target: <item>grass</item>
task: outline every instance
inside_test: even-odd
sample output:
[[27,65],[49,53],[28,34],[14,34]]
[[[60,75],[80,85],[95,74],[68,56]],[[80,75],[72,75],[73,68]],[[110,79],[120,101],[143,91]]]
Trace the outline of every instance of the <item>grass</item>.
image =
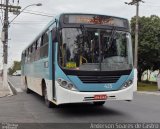
[[157,83],[145,82],[138,82],[138,88],[137,86],[138,91],[158,91],[158,88]]

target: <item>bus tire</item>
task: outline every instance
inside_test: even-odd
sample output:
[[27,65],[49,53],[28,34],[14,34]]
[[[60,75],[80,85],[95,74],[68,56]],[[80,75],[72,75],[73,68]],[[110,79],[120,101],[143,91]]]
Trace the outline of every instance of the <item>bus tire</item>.
[[52,102],[48,100],[47,90],[45,82],[42,82],[43,88],[43,94],[46,106],[49,108],[52,108],[53,107],[53,103]]
[[99,102],[94,102],[92,103],[96,106],[103,106],[105,103],[105,101],[101,101]]
[[27,82],[27,78],[25,78],[25,84],[26,92],[27,94],[31,93],[31,91],[28,87]]

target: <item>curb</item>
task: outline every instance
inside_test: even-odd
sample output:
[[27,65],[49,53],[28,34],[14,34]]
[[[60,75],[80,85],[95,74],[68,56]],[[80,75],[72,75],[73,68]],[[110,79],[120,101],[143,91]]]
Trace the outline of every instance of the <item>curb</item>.
[[0,98],[1,98],[13,96],[13,93],[12,95],[10,94],[6,94],[8,95],[0,96]]
[[11,82],[8,80],[8,83],[12,91],[13,95],[17,95],[17,91]]
[[0,96],[0,98],[6,97],[10,95],[3,95],[5,96]]
[[136,92],[142,94],[153,95],[160,96],[160,91],[154,92],[141,91]]
[[[7,87],[1,89],[0,87],[0,94],[1,94],[0,97],[0,98],[13,96],[14,94],[8,82],[7,80]],[[3,85],[3,81],[1,77],[0,80],[0,85]],[[2,92],[3,93],[1,93],[1,92]]]

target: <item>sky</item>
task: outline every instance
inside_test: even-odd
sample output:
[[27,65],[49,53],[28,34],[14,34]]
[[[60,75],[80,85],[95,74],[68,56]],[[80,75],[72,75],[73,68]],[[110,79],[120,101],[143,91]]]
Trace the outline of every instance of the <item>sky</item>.
[[[9,67],[12,65],[14,60],[20,61],[21,59],[21,53],[41,31],[46,26],[48,22],[54,18],[54,16],[60,13],[65,12],[74,12],[91,13],[109,15],[117,16],[126,18],[130,20],[136,13],[136,8],[133,4],[133,6],[124,4],[124,2],[130,2],[133,0],[19,0],[19,5],[17,2],[18,0],[9,0],[10,5],[18,5],[22,7],[22,9],[29,5],[33,4],[42,3],[42,6],[31,6],[27,8],[11,23],[9,28],[8,57],[8,61]],[[145,3],[140,3],[140,11],[139,15],[141,16],[145,16],[156,15],[160,16],[160,0],[144,0]],[[0,40],[0,68],[1,70],[3,60],[2,59],[3,54],[2,51],[2,44]],[[11,13],[9,15],[9,19],[10,21],[16,16]],[[0,17],[3,21],[3,10],[1,10],[0,13]],[[0,22],[0,30],[1,32],[2,25]],[[4,4],[4,0],[0,0],[3,2]],[[33,14],[30,13],[35,13]]]

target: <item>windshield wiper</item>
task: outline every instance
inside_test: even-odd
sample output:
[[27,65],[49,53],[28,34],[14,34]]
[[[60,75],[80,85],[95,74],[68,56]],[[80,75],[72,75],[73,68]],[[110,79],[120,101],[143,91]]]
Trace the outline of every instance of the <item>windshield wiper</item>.
[[101,72],[102,66],[102,52],[101,54],[102,50],[101,39],[100,30],[98,30],[98,34],[99,32],[98,36],[99,48],[99,66]]
[[82,51],[82,55],[84,52],[84,46],[85,42],[89,42],[88,39],[88,35],[87,28],[82,24],[81,23],[80,27],[82,34],[83,35],[79,38],[82,38],[82,44],[81,42]]
[[86,36],[86,31],[87,31],[84,25],[82,23],[80,26],[81,31],[83,36]]
[[111,29],[111,34],[109,39],[107,48],[105,49],[107,49],[106,52],[107,52],[112,45],[116,32],[116,27],[114,25],[112,31]]

